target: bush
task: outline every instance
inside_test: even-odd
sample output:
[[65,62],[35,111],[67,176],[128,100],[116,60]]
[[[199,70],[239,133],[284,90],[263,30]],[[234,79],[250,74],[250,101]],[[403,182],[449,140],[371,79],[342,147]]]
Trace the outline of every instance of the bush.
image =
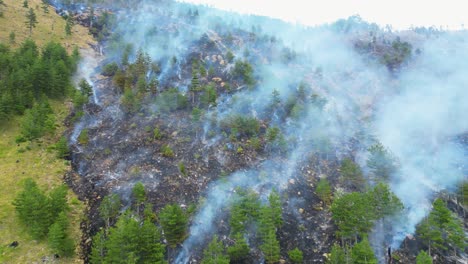
[[163,136],[162,132],[161,131],[157,126],[155,129],[154,127],[153,134],[153,138],[156,140],[161,140]]
[[188,105],[188,101],[186,96],[182,94],[175,88],[172,88],[168,90],[161,93],[156,99],[156,104],[159,108],[159,111],[167,113],[172,111],[185,109]]
[[119,68],[117,64],[118,63],[113,62],[108,64],[107,64],[103,67],[102,71],[102,75],[107,76],[114,76],[116,72],[117,72]]
[[244,136],[249,137],[255,136],[259,133],[260,127],[260,123],[256,118],[252,117],[248,117],[240,115],[233,115],[222,120],[220,125],[222,130],[228,132],[234,137]]
[[288,250],[288,254],[290,261],[291,259],[292,263],[302,263],[303,261],[303,252],[297,248],[294,249],[289,251]]
[[179,170],[183,176],[187,176],[187,171],[185,166],[183,162],[182,161],[178,163]]
[[80,135],[78,137],[78,142],[83,145],[87,145],[89,142],[88,129],[83,129],[80,133]]
[[59,141],[55,144],[55,149],[57,152],[57,157],[63,159],[65,159],[69,157],[70,153],[67,143],[67,139],[63,136],[62,136]]
[[161,149],[162,155],[165,157],[174,157],[174,153],[172,149],[169,145],[164,145]]

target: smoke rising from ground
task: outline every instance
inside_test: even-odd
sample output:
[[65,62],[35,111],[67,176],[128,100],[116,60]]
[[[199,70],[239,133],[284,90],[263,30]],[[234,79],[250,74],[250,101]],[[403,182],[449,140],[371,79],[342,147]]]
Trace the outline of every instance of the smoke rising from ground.
[[[215,64],[210,59],[214,55],[223,56],[230,49],[238,60],[247,60],[252,62],[256,81],[253,89],[245,86],[234,87],[233,96],[220,96],[216,106],[209,109],[205,115],[220,121],[234,114],[247,115],[269,120],[269,124],[278,127],[287,142],[285,154],[272,153],[268,159],[245,171],[237,171],[223,179],[211,183],[205,193],[206,201],[193,220],[189,235],[175,263],[187,263],[192,253],[211,238],[217,227],[215,221],[230,203],[236,187],[250,188],[263,195],[274,187],[280,190],[287,188],[287,181],[298,173],[298,166],[312,155],[322,155],[330,159],[340,160],[353,155],[352,140],[361,140],[357,150],[365,154],[370,141],[365,140],[372,136],[383,144],[398,158],[401,168],[390,180],[391,187],[407,208],[399,222],[395,223],[392,241],[394,247],[398,247],[405,235],[414,233],[416,224],[429,212],[431,200],[438,191],[445,189],[452,190],[463,178],[463,168],[466,164],[462,147],[454,140],[455,136],[468,131],[468,109],[467,68],[468,54],[463,33],[444,36],[445,42],[439,39],[428,39],[415,43],[423,52],[413,55],[412,62],[399,73],[391,73],[381,64],[357,53],[353,41],[354,37],[372,42],[368,30],[377,30],[372,25],[355,35],[339,33],[332,27],[305,28],[259,17],[247,16],[184,4],[166,3],[158,5],[148,2],[117,15],[116,33],[121,43],[133,44],[132,57],[140,47],[161,66],[161,73],[157,76],[163,90],[173,86],[186,93],[190,84],[190,72],[184,71],[194,57],[207,64]],[[115,171],[105,172],[113,180],[128,172],[131,165],[146,157],[145,148],[137,152],[128,154],[128,159],[120,161]],[[275,90],[279,93],[280,105],[285,106],[291,97],[299,103],[294,116],[288,116],[272,106],[272,95]],[[125,46],[113,46],[116,42],[108,41],[109,56],[118,62]],[[205,137],[211,131],[220,132],[220,122],[206,121],[204,134],[197,140],[208,142]],[[224,62],[214,74],[221,75],[230,72],[235,63]],[[305,96],[297,98],[300,84],[305,85]],[[392,41],[396,36],[386,32],[378,33]],[[186,17],[197,9],[198,15],[191,20]],[[208,144],[215,144],[221,137],[213,137]],[[230,34],[233,44],[228,47],[226,43]],[[214,48],[206,48],[207,43],[214,43]],[[117,129],[112,129],[109,133],[112,137]],[[113,112],[104,111],[110,118]],[[99,103],[99,92],[94,103]],[[152,108],[156,113],[159,106]]]

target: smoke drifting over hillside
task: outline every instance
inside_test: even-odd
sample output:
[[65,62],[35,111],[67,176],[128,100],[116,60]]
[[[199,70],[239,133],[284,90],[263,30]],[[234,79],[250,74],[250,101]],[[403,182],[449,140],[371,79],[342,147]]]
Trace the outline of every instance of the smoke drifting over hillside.
[[[291,25],[272,19],[234,14],[213,9],[163,1],[157,4],[149,1],[117,14],[115,36],[120,41],[107,43],[110,60],[119,61],[126,45],[118,46],[114,43],[128,43],[132,45],[132,60],[137,50],[141,48],[160,65],[161,71],[157,77],[162,89],[173,87],[189,95],[191,73],[186,69],[191,67],[192,59],[197,58],[207,66],[216,65],[215,75],[232,77],[236,59],[251,62],[256,83],[250,87],[243,85],[232,87],[234,93],[218,97],[217,105],[209,108],[205,114],[204,132],[192,141],[216,144],[219,136],[206,138],[210,132],[222,133],[222,120],[236,114],[260,118],[279,128],[287,143],[283,153],[275,152],[251,168],[234,172],[226,178],[211,182],[205,192],[205,202],[193,219],[189,235],[174,263],[188,263],[194,250],[205,244],[217,230],[216,220],[225,214],[237,187],[251,188],[265,198],[274,187],[282,191],[288,188],[288,181],[300,173],[300,168],[312,154],[324,156],[323,160],[341,160],[346,157],[352,157],[358,152],[365,157],[368,148],[375,140],[379,141],[395,155],[401,167],[390,179],[391,188],[405,205],[405,211],[395,224],[391,241],[379,241],[398,247],[407,234],[414,233],[416,224],[429,212],[432,198],[441,190],[453,190],[466,174],[466,149],[457,143],[455,137],[468,131],[468,91],[466,87],[468,72],[468,51],[465,41],[466,32],[448,33],[441,39],[418,36],[412,45],[421,49],[420,55],[413,53],[411,61],[399,72],[389,70],[377,60],[358,53],[354,44],[356,39],[372,42],[371,30],[380,39],[394,40],[396,36],[360,21],[354,31],[352,25],[344,33],[333,26],[310,28]],[[128,172],[135,162],[146,155],[145,150],[138,153],[128,153],[128,160],[120,161],[116,169],[105,174],[111,182],[120,177],[115,174]],[[278,91],[279,105],[286,106],[291,98],[296,100],[291,114],[282,112],[274,104],[273,91]],[[230,50],[235,56],[234,62],[227,61],[225,55]],[[105,136],[114,137],[119,131],[111,127]],[[158,113],[159,105],[152,103],[151,110],[153,115]],[[126,189],[124,180],[116,189]],[[101,102],[98,92],[94,102]],[[322,177],[318,165],[316,175]],[[83,123],[75,126],[82,130]],[[224,164],[221,157],[217,162]],[[77,131],[72,139],[76,141]]]

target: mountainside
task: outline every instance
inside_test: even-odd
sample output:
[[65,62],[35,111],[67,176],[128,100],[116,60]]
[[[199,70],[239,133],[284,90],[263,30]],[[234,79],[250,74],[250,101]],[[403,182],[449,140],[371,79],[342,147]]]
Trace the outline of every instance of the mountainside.
[[77,104],[66,121],[72,170],[64,179],[87,205],[87,219],[81,223],[83,260],[87,263],[314,263],[413,263],[427,255],[436,263],[463,263],[466,259],[465,197],[468,147],[468,93],[465,87],[468,56],[465,31],[441,31],[425,28],[396,32],[367,23],[356,16],[318,27],[304,27],[265,17],[239,15],[206,7],[164,1],[50,1],[59,14],[72,17],[76,23],[86,26],[99,42],[94,53],[84,51],[75,77],[79,88],[90,100]]

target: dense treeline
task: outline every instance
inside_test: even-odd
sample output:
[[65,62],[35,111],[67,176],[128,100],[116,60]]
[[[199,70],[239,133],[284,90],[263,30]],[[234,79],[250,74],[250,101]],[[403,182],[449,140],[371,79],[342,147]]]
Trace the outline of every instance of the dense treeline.
[[75,70],[79,56],[78,52],[76,48],[72,55],[68,55],[64,47],[57,43],[51,42],[44,46],[41,51],[33,40],[26,40],[17,50],[13,51],[6,45],[0,43],[0,120],[7,120],[11,115],[18,114],[23,114],[26,110],[31,108],[38,102],[43,102],[48,98],[62,98],[68,94],[71,89],[71,84],[70,79]]

